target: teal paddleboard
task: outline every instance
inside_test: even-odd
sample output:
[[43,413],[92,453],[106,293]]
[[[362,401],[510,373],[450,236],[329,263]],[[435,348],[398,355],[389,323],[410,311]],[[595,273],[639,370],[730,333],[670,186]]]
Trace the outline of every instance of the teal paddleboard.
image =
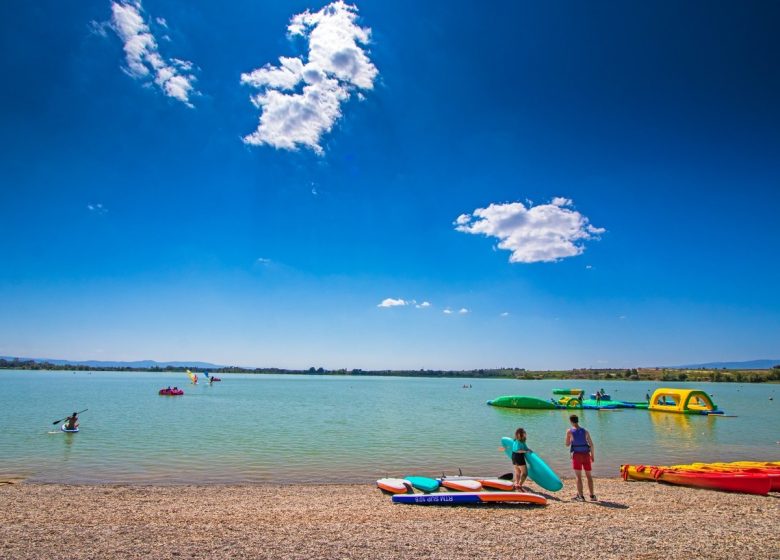
[[[529,478],[543,488],[547,490],[555,492],[562,489],[563,483],[556,473],[534,452],[526,453],[526,462]],[[508,437],[501,438],[501,445],[507,455],[511,460],[513,439]]]
[[413,487],[417,489],[427,493],[436,491],[440,485],[439,481],[431,478],[414,476],[405,476],[404,480],[408,481]]

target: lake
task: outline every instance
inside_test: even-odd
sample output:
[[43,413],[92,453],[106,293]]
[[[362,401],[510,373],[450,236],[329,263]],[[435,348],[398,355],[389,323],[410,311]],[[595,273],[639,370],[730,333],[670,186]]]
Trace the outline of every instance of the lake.
[[[491,379],[222,374],[222,383],[192,385],[184,373],[53,372],[0,370],[0,407],[7,422],[0,434],[0,474],[22,475],[39,482],[93,483],[97,482],[173,484],[188,483],[226,483],[367,482],[385,476],[458,474],[498,475],[511,471],[510,461],[499,450],[500,439],[522,425],[528,432],[528,445],[562,476],[570,478],[569,455],[563,443],[569,412],[502,409],[486,405],[487,399],[514,394],[550,398],[553,387],[578,387],[590,393],[602,387],[617,400],[641,400],[656,387],[695,387],[684,383],[621,381],[530,381]],[[711,394],[718,407],[734,417],[690,416],[640,410],[578,411],[583,426],[590,430],[596,447],[595,475],[617,476],[620,463],[669,464],[699,461],[780,460],[780,385],[699,383],[694,386]],[[79,434],[63,434],[51,422],[86,407]],[[186,393],[179,397],[157,396],[157,390],[178,384]]]

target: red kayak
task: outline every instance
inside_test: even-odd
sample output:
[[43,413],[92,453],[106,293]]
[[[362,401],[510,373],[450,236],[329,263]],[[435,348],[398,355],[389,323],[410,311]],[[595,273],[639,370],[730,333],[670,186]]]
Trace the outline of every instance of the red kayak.
[[183,395],[184,391],[180,389],[170,389],[164,388],[166,389],[160,389],[158,393],[159,395],[170,396],[176,396]]
[[766,495],[770,492],[772,486],[769,475],[761,473],[749,473],[741,474],[673,471],[664,469],[658,469],[655,474],[656,481],[677,485],[710,489],[731,492]]

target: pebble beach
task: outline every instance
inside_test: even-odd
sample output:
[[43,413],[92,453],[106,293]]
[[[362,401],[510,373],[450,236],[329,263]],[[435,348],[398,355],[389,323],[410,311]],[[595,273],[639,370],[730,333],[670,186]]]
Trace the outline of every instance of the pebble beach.
[[544,493],[550,501],[546,507],[518,505],[428,506],[395,504],[371,484],[329,485],[212,485],[164,486],[36,484],[10,480],[0,486],[0,508],[5,520],[0,526],[0,558],[18,559],[145,558],[272,558],[306,559],[317,558],[370,559],[401,558],[611,558],[654,559],[685,558],[780,559],[780,533],[776,530],[780,512],[780,494],[765,497],[727,493],[616,479],[598,479],[595,483],[600,502],[573,503],[574,480],[567,480],[561,493]]

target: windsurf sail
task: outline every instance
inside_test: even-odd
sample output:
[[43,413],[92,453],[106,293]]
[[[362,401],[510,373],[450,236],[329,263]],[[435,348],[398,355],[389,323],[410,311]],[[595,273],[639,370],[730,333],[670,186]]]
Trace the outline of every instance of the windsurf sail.
[[207,379],[209,379],[209,375],[207,371],[204,371],[203,374]]
[[189,370],[186,370],[187,373],[189,377],[193,384],[197,384],[197,375],[193,373]]

